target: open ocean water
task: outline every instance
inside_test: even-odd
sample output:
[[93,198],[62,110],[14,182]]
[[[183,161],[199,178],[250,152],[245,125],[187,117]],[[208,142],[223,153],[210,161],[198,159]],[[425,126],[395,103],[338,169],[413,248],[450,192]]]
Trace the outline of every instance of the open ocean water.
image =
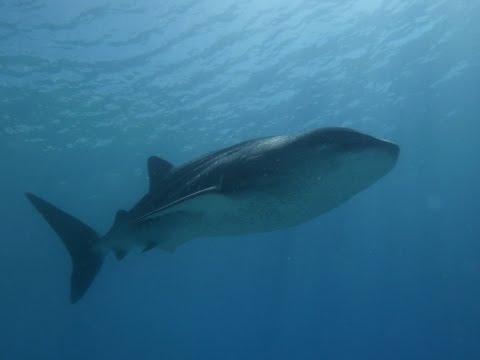
[[[468,0],[255,0],[75,1],[55,0],[1,0],[0,15],[0,359],[226,359],[480,359],[480,24],[480,1]],[[397,142],[403,148],[396,168],[379,182],[340,207],[301,226],[284,231],[240,237],[196,239],[180,247],[174,255],[158,250],[143,254],[132,252],[120,263],[110,255],[87,295],[74,306],[69,303],[70,258],[60,240],[24,197],[24,190],[40,195],[103,233],[111,227],[116,209],[129,208],[147,189],[146,159],[154,153],[178,164],[210,151],[254,137],[292,133],[324,126],[346,126]]]

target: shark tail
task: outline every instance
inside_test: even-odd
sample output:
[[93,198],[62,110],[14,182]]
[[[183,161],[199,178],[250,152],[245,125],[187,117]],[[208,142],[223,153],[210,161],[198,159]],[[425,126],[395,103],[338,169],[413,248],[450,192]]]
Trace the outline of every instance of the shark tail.
[[61,239],[71,256],[73,268],[71,275],[70,301],[73,303],[77,302],[86,292],[95,278],[102,265],[104,258],[104,253],[100,251],[96,245],[101,237],[92,229],[74,217],[59,209],[42,199],[30,193],[26,193],[27,197],[33,205],[48,223]]

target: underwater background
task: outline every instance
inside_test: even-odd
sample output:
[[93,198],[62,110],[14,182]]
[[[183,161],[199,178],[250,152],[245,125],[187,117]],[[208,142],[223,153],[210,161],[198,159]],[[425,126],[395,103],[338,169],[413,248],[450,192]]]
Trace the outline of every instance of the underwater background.
[[[255,0],[75,1],[54,0],[2,0],[0,10],[0,359],[480,359],[480,24],[480,2],[471,0]],[[61,241],[23,196],[28,190],[52,202],[103,233],[110,229],[116,210],[130,208],[147,190],[146,158],[154,153],[178,165],[209,151],[255,137],[293,133],[324,126],[346,126],[397,142],[402,150],[398,165],[388,176],[344,205],[304,225],[281,232],[238,237],[196,239],[180,247],[174,255],[160,251],[132,252],[120,263],[110,255],[87,295],[76,305],[69,304],[70,259]]]

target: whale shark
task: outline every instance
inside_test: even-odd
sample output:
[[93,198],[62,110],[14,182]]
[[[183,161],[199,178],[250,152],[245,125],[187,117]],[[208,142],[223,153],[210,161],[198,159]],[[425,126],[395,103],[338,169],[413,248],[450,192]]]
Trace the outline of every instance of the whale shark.
[[103,237],[90,227],[71,215],[33,194],[25,193],[29,200],[63,242],[71,257],[72,267],[70,286],[70,301],[74,303],[81,299],[95,278],[107,254],[112,251],[119,260],[123,259],[132,248],[139,247],[144,251],[158,249],[173,252],[182,244],[192,239],[202,237],[229,236],[275,231],[299,225],[337,207],[383,177],[393,169],[399,156],[400,149],[397,144],[350,129],[338,128],[321,128],[298,134],[266,137],[249,140],[207,154],[177,167],[165,159],[155,156],[148,157],[149,190],[130,210],[118,210],[111,228]]

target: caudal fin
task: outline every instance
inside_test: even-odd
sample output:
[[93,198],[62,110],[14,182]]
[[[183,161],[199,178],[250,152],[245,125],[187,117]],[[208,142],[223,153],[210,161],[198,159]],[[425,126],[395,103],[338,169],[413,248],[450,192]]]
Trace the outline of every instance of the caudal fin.
[[95,231],[72,216],[50,204],[44,200],[30,193],[26,193],[27,197],[56,233],[59,235],[70,254],[73,267],[71,275],[71,284],[70,299],[72,303],[77,302],[85,293],[95,278],[103,262],[104,255],[95,248],[95,243],[100,239]]

